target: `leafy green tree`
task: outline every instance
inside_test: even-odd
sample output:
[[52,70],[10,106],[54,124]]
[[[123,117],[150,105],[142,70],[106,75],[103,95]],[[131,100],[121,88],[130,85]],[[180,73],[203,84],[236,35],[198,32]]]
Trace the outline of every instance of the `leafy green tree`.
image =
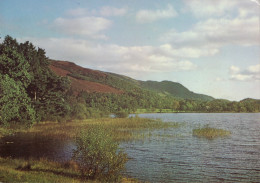
[[33,77],[32,76],[32,80],[26,89],[29,97],[31,98],[33,106],[36,112],[37,118],[38,121],[47,120],[57,120],[59,121],[66,117],[69,113],[70,108],[68,103],[66,94],[70,87],[70,83],[68,78],[58,76],[51,71],[49,67],[50,62],[49,62],[44,50],[40,48],[36,49],[34,45],[28,41],[19,45],[19,51],[24,57],[30,65],[29,71]]
[[2,44],[0,44],[0,103],[0,107],[1,123],[5,125],[9,125],[11,123],[17,123],[22,124],[31,125],[35,119],[35,112],[31,105],[31,101],[26,92],[25,88],[31,83],[32,75],[28,72],[29,68],[28,62],[24,59],[23,55],[18,52],[19,46],[16,40],[10,37],[11,36],[6,36],[6,37]]
[[34,122],[35,118],[35,112],[33,108],[31,107],[30,103],[30,99],[27,95],[24,88],[17,83],[14,79],[10,78],[7,74],[5,75],[0,75],[0,121],[3,125],[7,126],[12,123],[16,123],[21,124],[28,126],[29,126]]
[[23,56],[23,55],[18,52],[18,46],[19,46],[15,39],[13,39],[9,36],[6,36],[5,40],[4,41],[0,46],[0,74],[4,75],[8,75],[10,78],[15,79],[13,80],[21,85],[21,86],[26,87],[29,85],[32,79],[32,75],[28,72],[30,66]]

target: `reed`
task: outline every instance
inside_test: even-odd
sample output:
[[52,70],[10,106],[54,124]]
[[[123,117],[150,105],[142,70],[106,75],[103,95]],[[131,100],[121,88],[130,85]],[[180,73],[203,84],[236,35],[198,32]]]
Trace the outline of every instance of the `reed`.
[[65,123],[51,122],[45,122],[36,124],[31,128],[24,133],[32,135],[42,136],[46,136],[50,138],[61,139],[71,139],[75,137],[82,129],[86,129],[92,126],[102,126],[111,131],[113,136],[116,141],[123,141],[140,140],[149,137],[147,131],[152,131],[158,129],[176,128],[180,126],[180,123],[168,122],[162,122],[161,120],[157,120],[135,117],[131,118],[111,118],[91,119],[76,121],[69,122]]
[[196,129],[193,129],[193,135],[199,137],[203,137],[208,139],[212,139],[220,137],[225,137],[231,135],[231,132],[227,130],[215,128],[212,128],[207,125],[205,127]]

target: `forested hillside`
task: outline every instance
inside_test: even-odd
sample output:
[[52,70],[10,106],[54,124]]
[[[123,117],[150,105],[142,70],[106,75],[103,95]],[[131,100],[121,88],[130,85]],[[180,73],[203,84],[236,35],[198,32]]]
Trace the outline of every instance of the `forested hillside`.
[[29,126],[33,123],[39,121],[64,121],[72,119],[82,119],[94,117],[101,117],[113,113],[122,112],[131,113],[135,112],[139,109],[144,109],[148,112],[163,112],[165,108],[169,112],[260,112],[260,100],[250,99],[246,99],[239,102],[233,102],[226,100],[215,99],[207,95],[195,94],[180,84],[168,81],[159,82],[149,81],[141,81],[135,80],[126,76],[83,68],[71,62],[59,61],[51,60],[46,57],[44,49],[35,47],[31,42],[19,43],[10,36],[6,36],[4,40],[0,45],[0,125],[9,125],[13,123],[23,124]]

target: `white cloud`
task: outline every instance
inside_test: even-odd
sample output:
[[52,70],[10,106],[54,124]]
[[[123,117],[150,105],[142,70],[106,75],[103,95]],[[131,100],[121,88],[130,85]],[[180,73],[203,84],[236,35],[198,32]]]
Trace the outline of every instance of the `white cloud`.
[[122,16],[126,14],[127,12],[127,8],[118,8],[110,6],[105,6],[98,9],[94,9],[90,10],[85,8],[81,8],[71,9],[66,12],[67,15],[70,16],[76,17],[89,16],[102,16],[106,17],[113,16]]
[[219,19],[209,19],[205,21],[199,22],[193,26],[189,31],[179,32],[173,29],[163,35],[160,39],[161,41],[170,43],[176,47],[190,47],[198,49],[208,50],[209,55],[213,55],[218,52],[219,48],[226,45],[233,45],[248,46],[259,45],[260,34],[259,31],[259,18],[255,16],[250,18],[241,18],[227,19],[223,18]]
[[216,77],[215,80],[216,82],[220,82],[225,81],[225,79],[221,77]]
[[168,4],[167,9],[155,10],[142,10],[138,11],[136,15],[136,19],[138,23],[150,23],[161,19],[165,19],[169,18],[176,17],[178,14],[174,8],[170,5],[169,6]]
[[103,16],[122,16],[126,14],[127,13],[127,9],[125,8],[118,8],[107,6],[103,7],[100,9],[100,15]]
[[187,71],[196,69],[196,65],[191,62],[187,59],[180,59],[173,55],[169,55],[165,52],[163,47],[141,46],[133,46],[129,47],[112,44],[98,44],[90,41],[68,38],[51,38],[47,39],[29,38],[25,38],[22,40],[30,40],[34,44],[45,49],[48,57],[52,59],[64,60],[68,60],[76,63],[82,66],[97,69],[128,75],[134,77],[151,73],[162,73],[182,70]]
[[165,44],[160,46],[162,52],[167,55],[179,58],[198,58],[204,56],[209,56],[214,55],[219,51],[216,49],[209,49],[205,47],[205,49],[193,47],[187,46],[178,48],[180,47],[175,48],[170,44]]
[[249,65],[248,70],[251,74],[252,73],[260,73],[260,64],[256,65],[250,66]]
[[255,3],[259,6],[260,6],[260,4],[259,0],[250,0]]
[[230,68],[230,73],[232,74],[236,74],[240,72],[240,68],[232,65]]
[[89,13],[89,11],[87,9],[83,8],[77,8],[75,9],[71,9],[66,12],[67,15],[75,17],[84,16],[88,15]]
[[239,11],[242,7],[245,10],[249,11],[254,13],[254,15],[257,15],[259,10],[258,7],[259,2],[255,0],[209,0],[205,1],[199,0],[184,0],[185,3],[188,10],[192,12],[195,16],[199,18],[210,17],[216,17],[227,16],[228,14],[235,13],[239,13]]
[[260,64],[256,64],[258,65],[252,65],[247,68],[248,69],[242,70],[238,67],[234,66],[231,66],[229,70],[230,70],[230,78],[231,80],[242,81],[253,81],[260,80]]
[[101,17],[95,17],[91,16],[93,17],[89,17],[69,18],[56,18],[53,24],[53,27],[60,32],[70,35],[75,35],[86,36],[97,39],[106,39],[106,35],[100,34],[100,32],[109,28],[112,24],[113,23],[109,20]]

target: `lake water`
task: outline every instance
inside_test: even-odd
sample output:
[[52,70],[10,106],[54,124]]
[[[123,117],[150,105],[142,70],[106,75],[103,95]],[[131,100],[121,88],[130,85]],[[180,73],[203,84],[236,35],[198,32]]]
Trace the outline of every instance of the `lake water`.
[[[180,128],[175,128],[164,130],[159,130],[153,131],[151,136],[146,140],[142,142],[139,141],[135,142],[122,143],[121,147],[125,149],[130,159],[126,166],[126,170],[125,174],[143,181],[156,182],[260,182],[260,113],[240,114],[211,114],[187,113],[157,114],[140,114],[139,117],[159,119],[171,122],[181,122]],[[44,157],[52,160],[63,161],[70,159],[74,145],[70,142],[59,142],[48,139],[40,139],[35,136],[27,137],[11,137],[3,139],[0,143],[0,156],[22,157],[26,158],[31,157],[39,158]],[[207,124],[212,127],[230,130],[232,134],[229,137],[210,140],[203,138],[199,138],[192,136],[192,130]]]
[[[183,122],[182,126],[176,129],[162,130],[155,131],[153,136],[148,140],[143,143],[139,142],[135,142],[121,145],[132,159],[127,163],[127,174],[142,180],[153,182],[260,182],[260,114],[205,114],[193,113],[191,114],[183,113],[181,114],[141,114],[140,117],[149,118],[159,118],[164,121]],[[232,134],[229,137],[210,140],[203,138],[199,138],[192,136],[192,129],[205,125],[206,123],[211,127],[220,128],[230,130]]]

